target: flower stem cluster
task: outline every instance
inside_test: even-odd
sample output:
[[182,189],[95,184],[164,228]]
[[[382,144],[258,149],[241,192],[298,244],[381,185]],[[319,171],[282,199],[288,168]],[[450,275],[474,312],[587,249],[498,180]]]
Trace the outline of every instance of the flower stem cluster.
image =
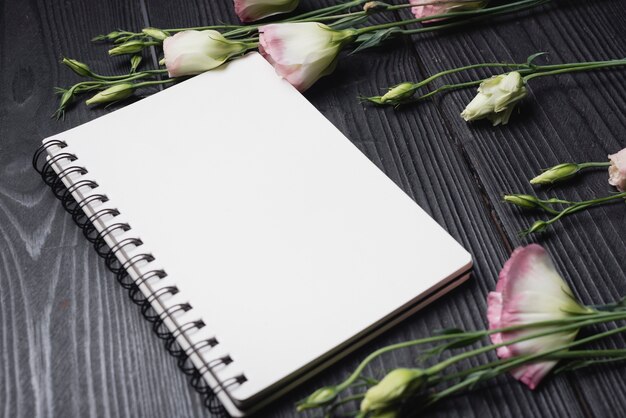
[[[346,380],[336,385],[318,389],[297,405],[299,411],[315,408],[324,408],[327,416],[333,416],[334,411],[342,404],[359,401],[360,417],[397,417],[408,411],[414,416],[419,411],[486,380],[508,373],[532,389],[561,362],[558,372],[626,359],[626,349],[576,349],[579,347],[610,336],[626,332],[626,326],[618,326],[576,339],[579,329],[606,323],[626,320],[626,309],[623,301],[601,306],[584,306],[575,298],[571,289],[559,274],[547,253],[541,246],[534,244],[516,249],[501,271],[495,291],[489,294],[487,317],[490,329],[471,331],[453,329],[425,338],[402,342],[379,349],[366,357]],[[428,346],[419,358],[420,365],[414,368],[399,368],[389,371],[380,381],[364,378],[363,373],[372,361],[394,350]],[[484,359],[484,354],[495,351],[499,358],[459,370],[458,366],[470,359]],[[459,349],[466,349],[429,366],[423,364],[426,359]],[[363,392],[342,397],[343,393],[364,380],[368,388]]]
[[534,185],[550,185],[570,179],[577,175],[584,170],[608,167],[609,175],[609,184],[616,187],[619,192],[603,197],[580,201],[571,201],[557,198],[543,199],[528,194],[510,194],[502,196],[504,201],[525,209],[536,209],[553,216],[549,219],[536,221],[528,228],[520,232],[525,235],[544,231],[552,225],[565,217],[592,207],[626,200],[626,148],[614,154],[608,156],[609,161],[603,162],[569,163],[562,163],[545,170],[529,181]]
[[[482,119],[489,119],[494,126],[507,124],[516,104],[527,96],[527,82],[534,78],[569,73],[602,69],[621,66],[626,66],[626,59],[620,59],[605,61],[579,62],[551,65],[538,65],[534,63],[535,59],[544,53],[532,54],[525,63],[481,63],[450,69],[437,73],[418,82],[407,81],[391,87],[381,96],[364,97],[361,99],[378,105],[388,105],[395,106],[422,101],[447,91],[478,86],[478,94],[467,106],[461,115],[467,122]],[[486,79],[478,78],[471,78],[465,81],[446,84],[434,88],[430,88],[433,82],[443,77],[476,69],[488,69],[493,70],[502,69],[510,71]],[[573,166],[559,167],[560,179],[566,178],[564,173],[567,169],[576,170]],[[551,174],[547,173],[542,179],[537,179],[538,182],[547,180]],[[578,171],[573,171],[568,175],[573,175]],[[577,169],[587,168],[592,166],[584,166]],[[426,27],[421,29],[432,29],[432,27]]]

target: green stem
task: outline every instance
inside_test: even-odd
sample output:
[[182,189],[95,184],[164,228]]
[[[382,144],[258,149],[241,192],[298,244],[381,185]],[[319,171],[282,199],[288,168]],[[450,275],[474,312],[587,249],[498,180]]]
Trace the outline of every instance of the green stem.
[[[489,8],[473,10],[453,12],[434,15],[425,17],[410,19],[394,22],[366,27],[357,30],[357,35],[379,30],[388,29],[401,26],[405,26],[416,23],[420,23],[425,21],[463,17],[471,17],[475,16],[480,17],[487,15],[506,13],[520,10],[552,1],[550,0],[523,0],[503,5]],[[443,29],[466,24],[467,21],[462,20],[458,22],[428,26],[411,30],[404,30],[400,33],[406,35]]]
[[607,197],[578,202],[574,202],[574,204],[566,208],[562,211],[556,216],[546,221],[547,225],[553,224],[565,216],[573,214],[593,206],[599,205],[612,202],[619,199],[626,199],[626,192],[622,192]]
[[599,318],[586,319],[578,323],[569,324],[557,329],[553,328],[536,333],[526,335],[501,343],[488,345],[480,348],[459,354],[441,362],[433,366],[426,370],[429,375],[436,375],[448,367],[465,359],[506,346],[533,339],[558,333],[577,330],[582,327],[599,323],[613,321],[626,318],[626,312],[617,312],[605,317],[600,316]]
[[388,352],[399,349],[435,342],[455,339],[459,340],[487,336],[495,333],[508,332],[531,328],[538,328],[556,326],[573,323],[575,325],[579,322],[583,322],[589,320],[588,318],[595,318],[600,322],[612,321],[616,316],[619,318],[626,316],[626,312],[622,313],[616,313],[610,312],[596,312],[565,318],[558,320],[544,321],[528,324],[524,324],[496,329],[467,332],[460,334],[439,335],[425,338],[407,341],[383,347],[369,354],[359,365],[348,378],[335,387],[337,392],[344,390],[357,380],[367,365],[376,358]]
[[527,82],[534,78],[553,75],[576,72],[593,70],[594,69],[601,69],[626,65],[626,59],[617,59],[619,60],[602,61],[586,63],[582,63],[576,66],[562,66],[559,68],[549,71],[541,70],[541,67],[538,67],[540,70],[524,77],[524,81]]
[[180,78],[170,78],[162,80],[148,81],[144,82],[135,84],[135,88],[139,88],[153,85],[157,85],[171,83],[180,80]]
[[595,167],[609,167],[612,163],[607,161],[608,162],[595,162],[579,163],[578,166],[581,169],[583,169]]
[[[500,366],[495,367],[493,377],[508,371],[514,368],[519,367],[525,363],[534,362],[545,358],[551,355],[567,349],[613,335],[626,331],[626,326],[604,332],[566,344],[560,347],[536,354],[518,357]],[[466,387],[476,384],[481,378],[477,377],[465,380],[438,393],[432,397],[427,406],[429,406],[445,397]]]
[[[130,76],[131,74],[118,75],[108,76],[95,73],[91,72],[91,77],[98,80],[122,80]],[[151,75],[167,73],[167,69],[156,69],[154,70],[147,70],[139,72],[132,74],[133,75],[137,75],[142,74],[146,77]]]

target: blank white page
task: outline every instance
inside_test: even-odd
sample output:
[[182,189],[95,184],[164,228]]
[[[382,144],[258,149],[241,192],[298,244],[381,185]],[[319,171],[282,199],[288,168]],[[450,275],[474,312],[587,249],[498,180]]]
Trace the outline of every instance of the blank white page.
[[181,291],[179,297],[188,300],[211,334],[217,335],[222,350],[235,360],[219,376],[228,377],[229,370],[243,372],[249,381],[231,390],[231,396],[243,401],[296,371],[415,299],[442,281],[470,268],[471,256],[371,162],[288,83],[278,77],[271,66],[255,52],[228,65],[180,83],[164,91],[54,137],[63,139],[115,205]]

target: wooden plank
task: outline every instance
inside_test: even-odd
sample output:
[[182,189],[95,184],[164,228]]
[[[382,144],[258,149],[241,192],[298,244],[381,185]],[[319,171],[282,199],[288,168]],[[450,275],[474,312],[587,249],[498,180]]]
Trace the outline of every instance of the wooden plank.
[[[436,101],[436,107],[442,111],[442,122],[447,124],[467,156],[471,169],[476,172],[497,220],[514,246],[536,241],[547,246],[564,276],[571,282],[580,298],[587,303],[609,302],[625,294],[626,286],[624,237],[619,232],[623,226],[626,216],[620,204],[605,207],[569,218],[546,234],[521,239],[516,233],[531,224],[538,214],[526,214],[500,203],[499,195],[509,192],[535,193],[543,197],[558,195],[568,199],[583,199],[607,195],[613,190],[606,182],[606,170],[598,170],[568,184],[549,188],[533,188],[526,182],[543,168],[567,161],[604,161],[608,155],[626,146],[626,122],[624,115],[626,85],[622,69],[535,80],[530,85],[531,96],[520,108],[520,114],[514,116],[511,124],[504,128],[491,128],[488,123],[465,124],[458,115],[475,92],[467,91],[451,94]],[[548,51],[550,63],[620,58],[626,56],[624,44],[626,5],[623,1],[606,1],[590,3],[576,2],[560,2],[512,22],[506,19],[475,27],[462,37],[456,32],[413,41],[421,64],[429,74],[451,67],[484,61],[519,61],[538,51]],[[569,379],[585,406],[599,416],[614,416],[615,412],[622,409],[626,400],[620,388],[624,385],[622,372],[609,373],[606,369],[577,373]],[[618,337],[610,345],[624,345],[623,337]]]
[[104,110],[90,111],[82,105],[68,113],[64,122],[49,118],[57,105],[51,88],[77,82],[78,78],[58,63],[64,54],[81,59],[102,72],[120,71],[127,59],[111,60],[104,47],[91,44],[90,37],[120,27],[142,26],[141,8],[138,2],[69,0],[62,2],[3,2],[0,6],[0,62],[3,70],[0,74],[0,267],[0,414],[6,417],[85,416],[198,416],[206,414],[199,397],[190,390],[184,378],[140,314],[55,198],[30,166],[32,154],[43,138],[104,114]]

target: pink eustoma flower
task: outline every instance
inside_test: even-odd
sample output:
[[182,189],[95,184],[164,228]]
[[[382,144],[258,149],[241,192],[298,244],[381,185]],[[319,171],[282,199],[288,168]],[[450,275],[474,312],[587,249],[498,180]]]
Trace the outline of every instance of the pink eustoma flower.
[[614,154],[608,156],[611,163],[609,170],[609,184],[616,187],[620,192],[626,191],[626,148]]
[[305,91],[321,77],[330,73],[334,70],[338,55],[342,48],[354,38],[355,31],[350,29],[344,30],[334,30],[324,24],[313,22],[302,22],[300,23],[285,23],[265,25],[259,28],[259,51],[275,69],[277,73],[300,91]]
[[[590,312],[576,300],[570,288],[556,270],[554,264],[544,248],[535,243],[515,250],[500,272],[495,292],[488,294],[488,319],[490,329],[498,329],[537,322],[557,320]],[[496,353],[501,359],[505,359],[524,355],[535,354],[560,347],[573,341],[579,330],[557,332],[555,328],[555,332],[549,335],[520,342],[498,348]],[[542,361],[521,366],[510,373],[533,390],[556,364],[558,361]],[[528,335],[550,330],[550,327],[534,328],[491,334],[491,340],[495,345]]]
[[299,0],[234,0],[234,6],[236,14],[242,22],[250,22],[262,19],[273,15],[291,12],[297,7]]
[[[423,18],[435,15],[443,14],[451,12],[476,9],[486,7],[487,1],[459,0],[410,0],[410,3],[414,5],[411,9],[412,12],[416,18]],[[433,22],[441,19],[433,19],[426,22]]]

